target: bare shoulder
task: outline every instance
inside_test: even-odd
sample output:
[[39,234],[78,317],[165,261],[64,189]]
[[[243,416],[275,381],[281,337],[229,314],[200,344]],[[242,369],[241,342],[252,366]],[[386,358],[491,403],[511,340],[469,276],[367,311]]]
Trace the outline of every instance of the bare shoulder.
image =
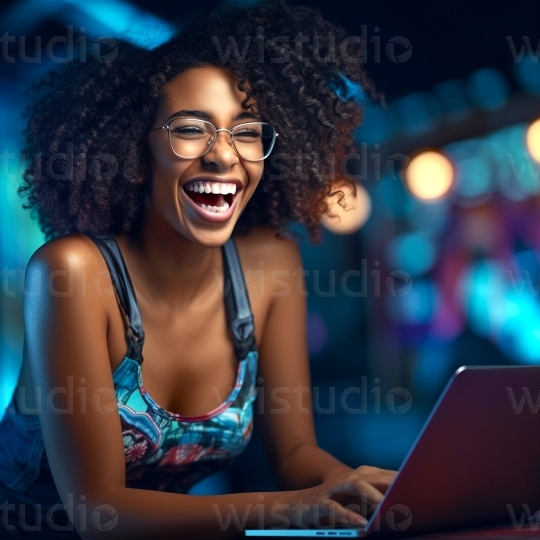
[[261,267],[261,260],[264,264],[264,268],[268,270],[272,269],[277,270],[284,269],[291,270],[295,270],[302,264],[300,252],[298,245],[292,237],[277,238],[276,233],[272,228],[264,226],[254,228],[248,235],[235,237],[235,241],[243,264],[247,267],[256,269]]
[[74,265],[91,265],[97,263],[96,252],[99,253],[96,246],[86,235],[79,233],[71,233],[66,235],[53,239],[45,243],[37,249],[31,257],[30,261],[37,261],[49,263],[56,263],[60,262],[67,263]]
[[[103,291],[112,285],[107,267],[104,259],[96,245],[86,235],[79,233],[72,233],[50,240],[38,248],[30,258],[27,268],[27,280],[33,281],[37,280],[46,284],[51,295],[60,297],[93,296],[103,297]],[[96,295],[91,294],[96,290],[97,283],[100,292]],[[32,283],[27,284],[32,288]],[[35,282],[33,287],[38,287]]]

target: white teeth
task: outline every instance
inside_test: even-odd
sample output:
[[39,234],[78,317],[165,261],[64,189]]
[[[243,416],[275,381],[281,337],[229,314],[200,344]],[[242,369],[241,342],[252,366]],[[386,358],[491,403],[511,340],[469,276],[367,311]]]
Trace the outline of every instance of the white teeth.
[[193,191],[199,193],[206,193],[221,194],[225,195],[230,193],[234,195],[236,192],[236,185],[232,183],[219,183],[201,182],[197,181],[186,186],[187,191]]
[[203,208],[204,210],[215,213],[222,213],[226,211],[230,208],[230,205],[225,201],[223,205],[220,207],[196,203],[197,204]]

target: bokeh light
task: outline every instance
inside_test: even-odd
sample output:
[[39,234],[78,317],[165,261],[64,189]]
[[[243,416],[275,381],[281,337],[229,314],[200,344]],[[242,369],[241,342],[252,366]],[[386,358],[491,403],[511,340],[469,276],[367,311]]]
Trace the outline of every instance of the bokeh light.
[[415,232],[407,234],[401,235],[396,238],[388,245],[387,252],[390,267],[404,271],[413,277],[420,275],[428,271],[433,265],[436,259],[437,252],[435,244],[427,235],[421,232]]
[[484,68],[472,73],[467,82],[468,90],[472,100],[478,107],[488,110],[496,110],[502,107],[508,99],[509,95],[509,85],[503,73],[496,69],[492,68]]
[[359,230],[367,221],[371,213],[372,204],[371,199],[366,189],[360,184],[356,182],[356,187],[357,193],[355,198],[350,187],[346,185],[336,187],[336,190],[341,190],[345,195],[341,202],[338,202],[341,195],[334,195],[328,199],[329,209],[328,214],[332,214],[332,216],[327,215],[323,216],[321,222],[324,227],[336,234],[350,234]]
[[412,195],[420,199],[427,200],[433,200],[441,198],[449,192],[452,186],[454,179],[454,170],[451,162],[442,152],[431,150],[420,152],[413,158],[406,169],[406,183]]
[[530,154],[534,160],[540,163],[540,118],[530,125],[527,131],[526,136],[526,142],[527,148]]

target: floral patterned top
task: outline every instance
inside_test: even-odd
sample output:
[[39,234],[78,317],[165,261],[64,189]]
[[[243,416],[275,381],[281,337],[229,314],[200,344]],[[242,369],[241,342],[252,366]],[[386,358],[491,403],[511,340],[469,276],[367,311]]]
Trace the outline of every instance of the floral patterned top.
[[169,412],[158,406],[144,388],[142,373],[144,335],[140,313],[133,287],[122,256],[115,239],[105,235],[96,237],[88,235],[100,249],[108,266],[119,301],[130,322],[126,334],[129,344],[129,352],[112,374],[122,427],[126,462],[126,486],[131,487],[185,493],[195,484],[207,476],[222,469],[246,448],[251,436],[253,423],[253,402],[258,394],[255,386],[258,356],[254,334],[254,322],[236,248],[232,238],[222,247],[224,274],[224,297],[228,323],[238,359],[237,379],[232,392],[220,406],[200,417],[186,417]]

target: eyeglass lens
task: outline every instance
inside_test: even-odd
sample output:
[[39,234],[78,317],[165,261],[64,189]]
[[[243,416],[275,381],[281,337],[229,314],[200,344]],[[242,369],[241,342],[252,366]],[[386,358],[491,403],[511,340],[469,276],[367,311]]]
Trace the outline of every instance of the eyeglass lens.
[[[213,139],[217,134],[212,124],[196,119],[177,118],[171,122],[169,127],[171,147],[178,156],[188,158],[194,158],[205,154]],[[255,161],[265,159],[271,152],[275,138],[274,128],[268,124],[255,122],[240,126],[233,133],[234,145],[238,153],[243,159]]]

